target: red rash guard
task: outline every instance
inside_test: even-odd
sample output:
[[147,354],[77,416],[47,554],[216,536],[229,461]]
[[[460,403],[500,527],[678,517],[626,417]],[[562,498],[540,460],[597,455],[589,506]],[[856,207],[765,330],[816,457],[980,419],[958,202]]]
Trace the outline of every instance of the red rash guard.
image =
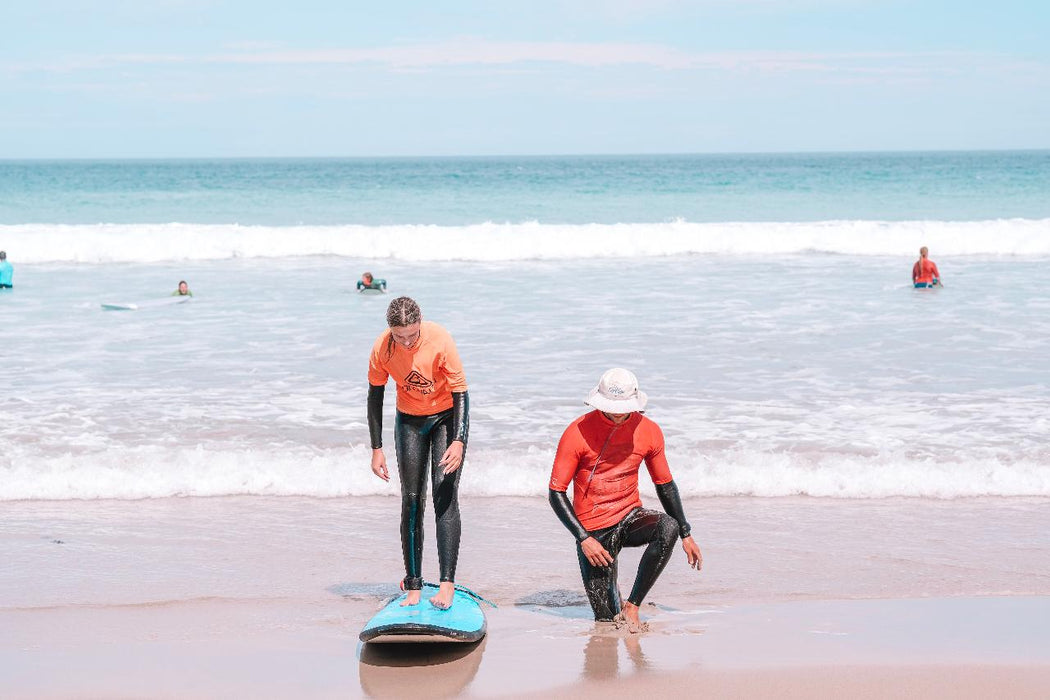
[[934,278],[940,279],[939,272],[935,263],[926,258],[923,258],[916,262],[913,268],[913,283],[931,283]]
[[632,510],[642,505],[638,489],[639,468],[644,459],[654,484],[671,483],[672,478],[664,452],[664,441],[662,432],[657,424],[640,413],[633,413],[623,424],[617,425],[596,409],[573,421],[564,432],[557,449],[549,486],[554,491],[567,492],[569,482],[573,483],[573,509],[586,530],[592,531],[615,525]]

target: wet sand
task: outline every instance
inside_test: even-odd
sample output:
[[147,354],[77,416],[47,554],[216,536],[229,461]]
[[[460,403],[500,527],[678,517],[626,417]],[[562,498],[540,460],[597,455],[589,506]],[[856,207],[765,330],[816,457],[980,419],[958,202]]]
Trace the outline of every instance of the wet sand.
[[361,645],[355,634],[368,613],[367,606],[343,601],[322,608],[283,601],[200,600],[168,605],[38,610],[0,614],[6,635],[0,653],[3,697],[454,697],[628,696],[641,692],[682,692],[691,687],[713,697],[874,697],[905,694],[920,697],[1046,697],[1050,689],[1050,602],[1045,598],[965,598],[961,599],[801,602],[727,608],[681,620],[656,612],[653,633],[632,635],[583,621],[513,607],[490,612],[487,640],[472,645]]
[[[0,527],[0,555],[7,564],[0,576],[0,697],[452,697],[625,697],[654,692],[701,693],[713,697],[1047,697],[1050,693],[1050,585],[1047,580],[1047,504],[1031,500],[832,502],[813,499],[716,499],[688,502],[705,554],[705,571],[698,576],[676,558],[643,607],[653,631],[637,636],[590,621],[567,538],[542,499],[479,499],[469,504],[460,579],[500,605],[488,612],[489,634],[481,644],[374,649],[356,640],[361,626],[395,590],[399,567],[393,499],[222,498],[124,502],[7,503]],[[624,560],[620,585],[629,585],[631,564]]]

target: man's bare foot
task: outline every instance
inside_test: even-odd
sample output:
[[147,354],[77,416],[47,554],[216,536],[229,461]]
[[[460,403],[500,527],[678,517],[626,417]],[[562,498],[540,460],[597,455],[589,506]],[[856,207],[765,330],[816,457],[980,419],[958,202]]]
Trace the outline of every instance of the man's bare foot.
[[450,609],[455,591],[453,582],[441,582],[439,586],[439,592],[430,598],[430,602],[434,607],[444,610]]
[[421,597],[421,590],[408,590],[406,593],[406,599],[401,603],[401,607],[417,605],[420,601]]
[[649,624],[640,620],[638,606],[629,602],[625,602],[619,614],[614,618],[614,622],[618,628],[626,626],[629,633],[634,634],[646,632],[650,630]]

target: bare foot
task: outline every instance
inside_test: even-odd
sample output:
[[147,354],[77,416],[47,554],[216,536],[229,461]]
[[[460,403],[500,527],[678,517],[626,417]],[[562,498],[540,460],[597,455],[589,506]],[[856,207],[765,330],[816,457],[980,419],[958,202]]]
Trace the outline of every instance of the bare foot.
[[614,622],[618,628],[626,626],[629,633],[636,634],[650,631],[649,624],[640,620],[639,615],[639,607],[629,602],[625,602],[620,613],[614,618]]
[[401,603],[401,607],[417,605],[420,601],[421,595],[421,590],[410,590],[406,592],[406,599]]
[[430,603],[435,607],[439,609],[446,610],[451,607],[455,590],[453,582],[441,582],[439,586],[439,592],[430,598]]

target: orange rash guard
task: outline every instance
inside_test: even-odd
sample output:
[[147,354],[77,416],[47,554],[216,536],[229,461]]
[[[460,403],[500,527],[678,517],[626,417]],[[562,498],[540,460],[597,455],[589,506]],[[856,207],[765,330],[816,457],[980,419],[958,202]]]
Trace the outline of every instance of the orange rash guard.
[[422,321],[420,328],[420,337],[410,350],[392,341],[390,328],[380,334],[373,347],[369,362],[368,380],[371,385],[383,387],[391,376],[397,384],[397,410],[410,415],[426,416],[436,414],[453,407],[452,393],[467,392],[467,384],[455,343],[446,329],[434,322]]
[[921,259],[914,264],[912,273],[913,279],[913,283],[931,283],[934,278],[940,279],[940,275],[938,270],[936,264],[928,259]]
[[645,461],[654,485],[671,482],[672,478],[664,452],[664,441],[662,432],[657,424],[640,413],[635,413],[622,424],[616,425],[601,412],[595,410],[573,421],[564,432],[557,449],[549,486],[554,491],[567,492],[569,482],[573,482],[573,509],[586,531],[598,530],[618,523],[633,509],[642,505],[638,489],[638,475],[641,462]]

